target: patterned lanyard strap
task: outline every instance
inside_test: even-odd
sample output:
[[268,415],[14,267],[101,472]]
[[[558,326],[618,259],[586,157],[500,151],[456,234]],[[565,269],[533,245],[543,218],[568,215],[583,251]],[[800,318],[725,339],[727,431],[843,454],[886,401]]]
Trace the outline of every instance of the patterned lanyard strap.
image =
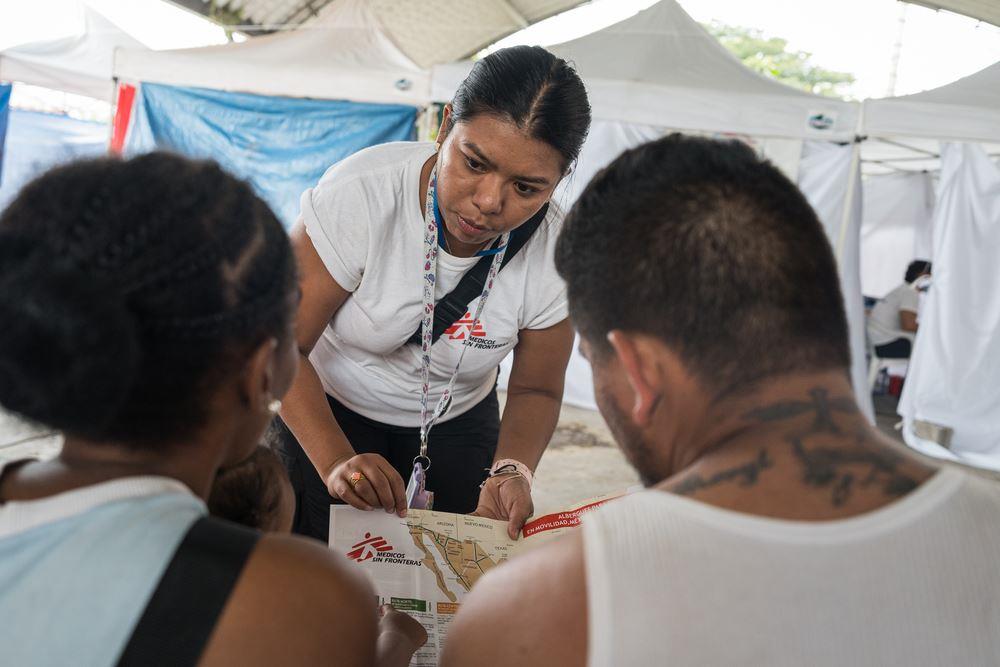
[[[422,471],[430,468],[428,453],[428,438],[430,430],[449,407],[461,364],[472,337],[468,336],[463,343],[462,350],[450,379],[433,412],[429,410],[430,367],[435,301],[436,270],[439,246],[438,239],[438,227],[435,215],[436,163],[430,175],[426,198],[425,213],[423,308],[423,317],[421,327],[421,408],[420,451],[413,464],[422,466]],[[470,331],[474,330],[478,324],[502,262],[509,239],[509,233],[505,233],[501,238],[499,251],[493,257],[484,288],[480,296]]]

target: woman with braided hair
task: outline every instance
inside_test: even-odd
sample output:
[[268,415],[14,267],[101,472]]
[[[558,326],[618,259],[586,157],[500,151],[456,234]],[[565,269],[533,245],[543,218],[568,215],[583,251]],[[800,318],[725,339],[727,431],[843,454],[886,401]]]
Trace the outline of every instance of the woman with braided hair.
[[[509,520],[508,531],[515,538],[532,510],[531,476],[556,426],[573,336],[568,319],[564,284],[555,272],[552,257],[563,214],[551,200],[558,184],[571,170],[590,126],[590,109],[584,85],[570,64],[539,47],[522,46],[499,50],[478,62],[445,109],[437,143],[397,142],[368,148],[336,164],[302,198],[302,213],[292,236],[301,271],[302,301],[296,318],[302,366],[280,413],[285,426],[283,450],[299,503],[294,531],[327,540],[331,501],[404,515],[407,507],[428,507],[421,481],[433,495],[433,509]],[[512,351],[514,359],[502,421],[495,387],[499,363]]]
[[[12,665],[373,664],[379,633],[371,589],[326,549],[310,540],[257,532],[206,516],[205,501],[218,470],[249,457],[296,375],[298,357],[292,323],[298,300],[295,263],[287,236],[269,208],[245,184],[224,173],[216,164],[155,153],[129,160],[99,159],[56,168],[29,184],[0,216],[0,406],[62,432],[66,440],[57,459],[0,464],[0,662]],[[396,612],[384,612],[379,646],[404,665],[421,638],[415,621]]]

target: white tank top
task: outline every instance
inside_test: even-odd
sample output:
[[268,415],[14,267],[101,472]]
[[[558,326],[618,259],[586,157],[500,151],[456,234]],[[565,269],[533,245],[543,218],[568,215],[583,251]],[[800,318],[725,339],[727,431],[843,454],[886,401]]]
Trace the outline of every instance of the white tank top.
[[724,510],[669,493],[648,490],[616,501],[586,516],[583,529],[588,591],[590,665],[1000,665],[1000,484],[951,468],[941,471],[903,499],[860,517],[826,522],[796,522],[763,518]]

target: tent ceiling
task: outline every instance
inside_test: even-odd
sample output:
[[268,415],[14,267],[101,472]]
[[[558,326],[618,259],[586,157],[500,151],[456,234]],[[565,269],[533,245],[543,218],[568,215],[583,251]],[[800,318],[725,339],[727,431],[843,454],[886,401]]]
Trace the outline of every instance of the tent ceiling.
[[[676,129],[743,134],[772,138],[798,138],[844,141],[853,139],[857,125],[858,104],[814,95],[795,89],[751,71],[729,52],[673,0],[661,0],[646,9],[615,24],[576,39],[548,47],[552,53],[574,63],[586,85],[594,119]],[[431,97],[438,101],[448,101],[474,64],[470,60],[433,67]]]
[[[469,57],[490,44],[525,27],[582,4],[584,0],[459,0],[369,0],[371,8],[394,43],[418,66],[423,67]],[[175,4],[200,13],[226,25],[237,25],[251,33],[267,32],[311,23],[324,7],[340,0],[224,0],[169,0]],[[214,3],[214,16],[211,8]]]
[[83,6],[84,26],[82,32],[54,40],[24,44],[0,52],[0,79],[35,85],[103,100],[109,100],[114,90],[112,79],[113,55],[116,48],[144,51],[148,48],[88,5]]
[[903,1],[937,10],[942,9],[974,18],[1000,27],[1000,0],[903,0]]

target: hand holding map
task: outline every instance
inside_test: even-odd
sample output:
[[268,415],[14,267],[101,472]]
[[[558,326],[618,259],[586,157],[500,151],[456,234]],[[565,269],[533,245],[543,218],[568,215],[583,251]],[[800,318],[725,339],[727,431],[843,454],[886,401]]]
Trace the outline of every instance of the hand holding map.
[[381,603],[389,603],[420,621],[428,633],[428,641],[415,655],[411,665],[422,666],[436,665],[443,640],[460,603],[481,577],[517,554],[578,525],[582,514],[601,505],[615,496],[594,499],[572,509],[539,517],[526,523],[519,539],[513,540],[508,536],[508,522],[474,516],[412,509],[405,518],[383,513],[361,511],[347,506],[337,505],[331,507],[330,548],[346,556],[367,573],[371,580]]

